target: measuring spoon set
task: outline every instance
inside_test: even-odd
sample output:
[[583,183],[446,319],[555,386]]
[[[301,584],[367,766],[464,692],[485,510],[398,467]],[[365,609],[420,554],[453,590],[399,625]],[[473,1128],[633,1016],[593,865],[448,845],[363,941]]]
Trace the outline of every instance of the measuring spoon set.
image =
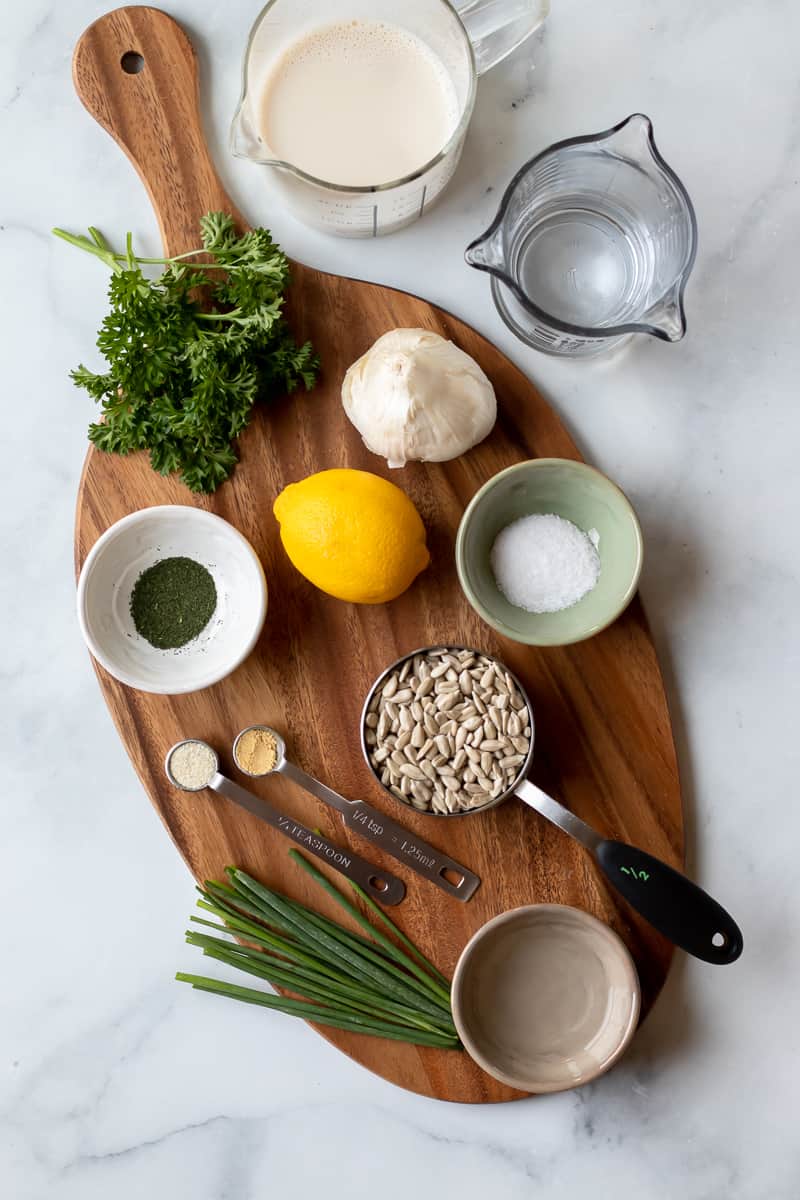
[[[741,955],[743,940],[735,920],[710,896],[676,869],[638,848],[619,841],[607,839],[527,778],[533,754],[533,737],[530,750],[513,785],[486,808],[514,795],[581,844],[592,856],[609,883],[664,936],[696,957],[716,965],[732,962]],[[406,895],[403,881],[278,810],[269,803],[219,772],[217,751],[196,739],[185,739],[169,749],[164,767],[171,784],[186,791],[213,790],[265,822],[364,889],[374,899],[385,905],[397,905]],[[261,730],[275,739],[275,761],[263,775],[281,775],[340,813],[349,828],[457,900],[468,902],[481,882],[477,875],[365,802],[345,798],[289,759],[284,739],[270,726],[252,725],[241,731],[233,745],[233,759],[245,774],[254,774],[242,768],[237,757],[238,741],[251,730]],[[204,746],[210,751],[208,776],[191,789],[178,781],[170,766],[173,754],[188,742]],[[533,708],[521,682],[513,677],[528,707],[533,727]],[[367,699],[364,712],[376,690],[386,681],[386,671],[377,680]]]

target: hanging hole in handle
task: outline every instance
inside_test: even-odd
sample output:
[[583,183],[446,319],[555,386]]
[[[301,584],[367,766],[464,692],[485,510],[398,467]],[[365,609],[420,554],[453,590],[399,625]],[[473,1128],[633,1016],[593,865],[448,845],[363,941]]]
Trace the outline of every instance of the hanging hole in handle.
[[133,51],[128,51],[123,54],[120,60],[120,66],[124,72],[131,75],[140,73],[144,69],[145,63],[144,57],[140,53]]
[[376,876],[370,876],[369,881],[370,885],[378,892],[383,893],[387,891],[389,887],[389,883],[380,877]]
[[440,877],[456,889],[461,887],[464,882],[464,876],[460,874],[456,871],[448,867],[443,867],[439,873]]
[[725,934],[721,932],[717,932],[711,937],[712,945],[716,948],[724,948],[727,944],[728,940]]

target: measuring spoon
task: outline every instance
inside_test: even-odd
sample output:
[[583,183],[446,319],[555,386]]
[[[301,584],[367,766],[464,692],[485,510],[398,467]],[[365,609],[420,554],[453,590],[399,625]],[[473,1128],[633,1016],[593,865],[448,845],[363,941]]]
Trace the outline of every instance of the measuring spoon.
[[[285,741],[273,728],[262,725],[252,725],[239,732],[233,746],[233,753],[238,769],[254,778],[278,772],[342,814],[346,825],[457,899],[467,902],[481,883],[479,877],[457,862],[412,834],[401,825],[363,801],[347,799],[287,759]],[[237,753],[240,741],[250,730],[261,730],[271,735],[276,741],[276,762],[270,770],[256,774],[246,769],[240,761]]]
[[[406,890],[403,881],[387,872],[380,871],[373,864],[350,851],[341,849],[322,836],[282,813],[263,800],[220,773],[218,755],[209,744],[199,739],[184,739],[171,747],[166,756],[165,769],[168,778],[174,786],[184,791],[195,792],[209,788],[224,796],[277,830],[319,859],[332,866],[347,878],[361,887],[374,899],[385,905],[395,905],[403,899]],[[208,775],[200,782],[190,787],[181,783],[172,772],[171,762],[176,751],[189,743],[210,750]]]

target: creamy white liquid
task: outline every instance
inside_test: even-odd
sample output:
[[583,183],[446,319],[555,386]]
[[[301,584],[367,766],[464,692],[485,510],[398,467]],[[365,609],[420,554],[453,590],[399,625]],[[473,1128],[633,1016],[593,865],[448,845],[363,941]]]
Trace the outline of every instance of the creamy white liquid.
[[416,172],[444,147],[458,123],[458,102],[453,84],[439,58],[420,39],[395,25],[356,21],[321,27],[291,46],[278,61],[265,82],[261,111],[261,133],[270,150],[279,158],[328,183],[357,186],[378,186]]

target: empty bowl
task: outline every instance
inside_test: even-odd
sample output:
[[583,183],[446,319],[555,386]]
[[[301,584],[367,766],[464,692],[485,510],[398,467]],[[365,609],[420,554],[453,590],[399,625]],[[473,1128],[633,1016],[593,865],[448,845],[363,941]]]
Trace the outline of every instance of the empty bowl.
[[[456,539],[456,565],[461,586],[472,607],[489,625],[508,638],[521,643],[541,646],[570,644],[588,638],[613,622],[635,595],[641,570],[643,553],[641,529],[634,510],[621,490],[598,470],[579,461],[544,457],[520,463],[495,474],[475,495],[463,515]],[[555,612],[535,613],[512,604],[498,588],[491,566],[491,551],[498,534],[515,520],[534,514],[552,514],[567,519],[586,534],[596,531],[601,574],[593,589],[570,607]]]
[[[77,599],[78,617],[84,640],[98,663],[118,681],[145,692],[168,694],[192,692],[210,686],[231,673],[251,653],[263,626],[267,605],[267,587],[260,560],[246,538],[221,517],[191,506],[169,505],[143,509],[117,521],[97,541],[87,556],[79,579]],[[208,569],[214,581],[217,595],[216,609],[201,634],[183,646],[166,650],[155,648],[136,631],[130,609],[132,589],[143,572],[160,561],[172,557],[188,557]]]
[[640,989],[635,966],[623,941],[608,927],[582,910],[555,904],[539,904],[511,910],[489,921],[473,935],[458,960],[452,984],[452,1001],[455,1024],[464,1047],[484,1071],[509,1086],[531,1093],[560,1092],[591,1081],[609,1069],[621,1056],[634,1034],[640,1010]]

